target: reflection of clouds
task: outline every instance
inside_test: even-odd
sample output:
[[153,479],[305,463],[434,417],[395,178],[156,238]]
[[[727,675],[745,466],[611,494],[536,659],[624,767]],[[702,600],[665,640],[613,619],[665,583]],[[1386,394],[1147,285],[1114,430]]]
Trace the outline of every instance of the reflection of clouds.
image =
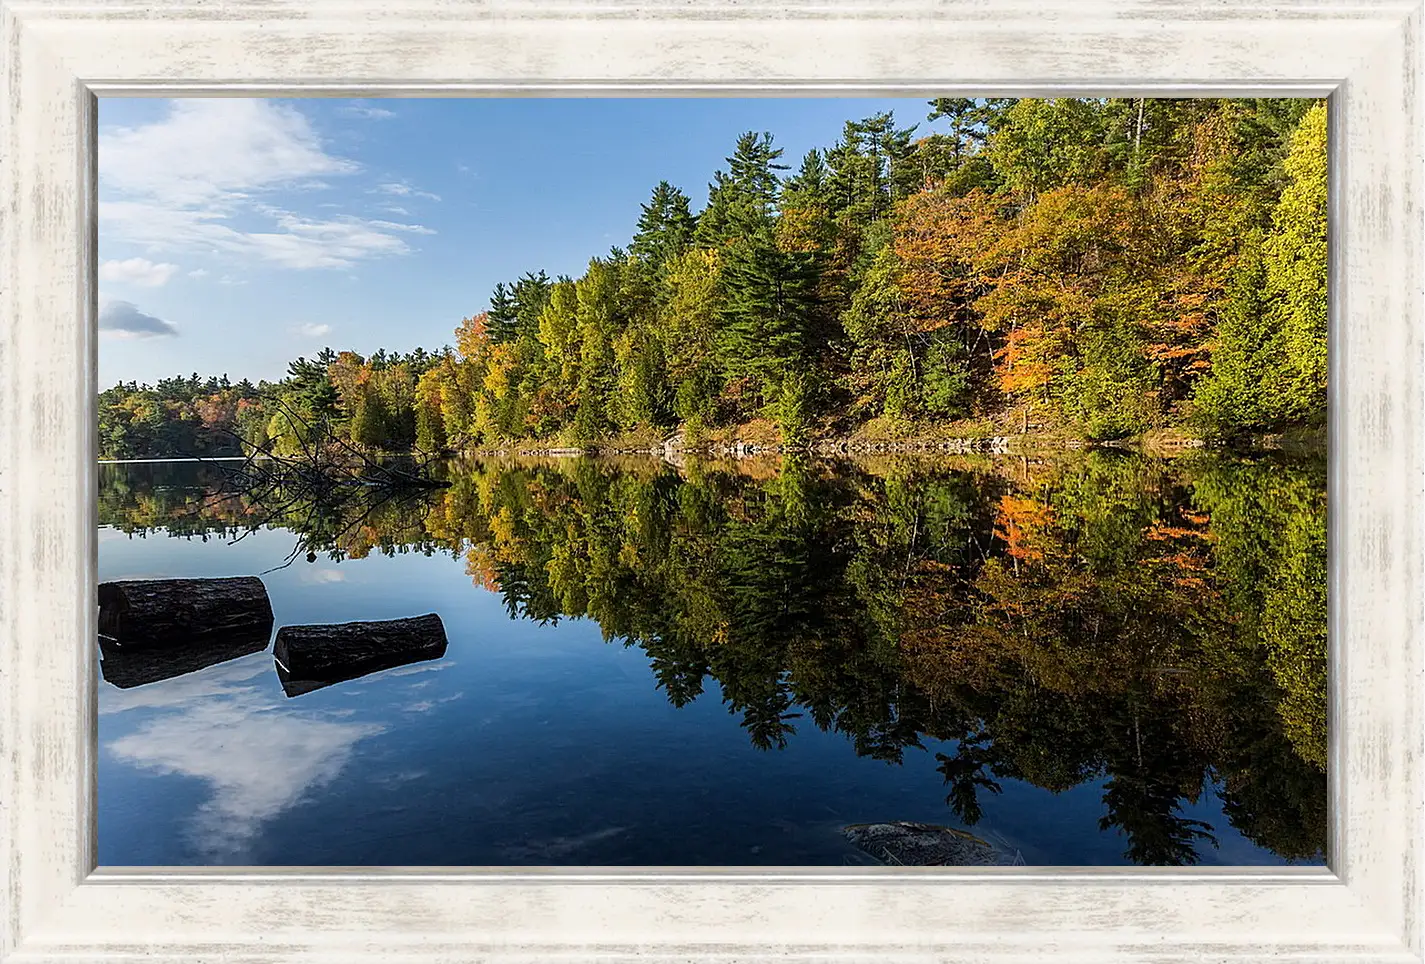
[[442,671],[454,665],[453,661],[442,659],[442,660],[396,668],[381,674],[373,674],[369,679],[377,679],[383,676],[390,677],[413,675],[421,673]]
[[[453,662],[441,658],[374,672],[344,683],[349,696],[361,693],[371,684],[406,676],[442,671],[453,665]],[[417,688],[423,684],[414,683],[407,688]]]
[[244,685],[257,677],[273,672],[271,652],[260,652],[216,665],[206,670],[167,680],[159,684],[120,690],[110,685],[100,685],[99,713],[105,715],[143,708],[181,708],[215,697],[235,697],[254,688]]
[[406,711],[419,713],[426,712],[438,705],[458,700],[463,696],[463,693],[456,693],[449,696],[433,700],[425,700],[410,704],[405,707]]
[[271,671],[271,656],[265,652],[166,683],[127,691],[104,691],[102,713],[114,713],[136,708],[171,710],[140,725],[136,731],[112,741],[108,747],[117,759],[148,769],[202,779],[212,785],[213,797],[199,807],[190,830],[200,851],[210,859],[230,861],[247,847],[265,821],[296,804],[308,790],[330,783],[348,763],[358,741],[384,731],[383,725],[335,721],[326,715],[275,708],[253,679]]
[[305,583],[328,584],[344,582],[347,574],[336,569],[310,568],[299,570],[299,580]]
[[588,847],[625,834],[628,828],[620,827],[610,827],[574,837],[559,836],[534,840],[519,844],[507,845],[501,848],[503,854],[513,862],[527,862],[533,859],[542,862],[556,862]]

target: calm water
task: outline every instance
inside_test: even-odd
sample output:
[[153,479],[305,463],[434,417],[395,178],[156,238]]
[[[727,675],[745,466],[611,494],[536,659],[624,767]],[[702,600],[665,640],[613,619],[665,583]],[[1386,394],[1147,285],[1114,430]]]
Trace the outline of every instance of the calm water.
[[848,823],[916,820],[969,829],[1032,865],[1321,863],[1325,834],[1325,472],[1321,463],[1191,458],[1162,462],[1099,453],[1060,462],[1001,461],[669,467],[651,460],[464,463],[447,467],[452,486],[423,500],[329,508],[220,496],[212,468],[192,465],[101,465],[100,579],[263,574],[278,626],[441,614],[450,640],[445,656],[286,697],[268,649],[127,689],[100,682],[98,847],[101,865],[835,865],[873,862],[840,835]]

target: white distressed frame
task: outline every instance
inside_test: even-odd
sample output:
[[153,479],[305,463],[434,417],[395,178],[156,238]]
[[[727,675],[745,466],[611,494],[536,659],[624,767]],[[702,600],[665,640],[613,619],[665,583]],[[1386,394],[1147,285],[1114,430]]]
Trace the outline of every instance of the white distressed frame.
[[[1422,707],[1422,326],[1423,322],[1421,0],[850,0],[614,0],[377,0],[0,0],[0,534],[0,806],[0,961],[331,962],[622,960],[657,961],[1210,961],[1421,962],[1425,863]],[[957,872],[877,869],[421,870],[128,872],[94,869],[95,639],[95,208],[93,190],[95,94],[183,94],[384,96],[1001,94],[1330,95],[1332,152],[1330,869],[1197,870],[992,868]]]

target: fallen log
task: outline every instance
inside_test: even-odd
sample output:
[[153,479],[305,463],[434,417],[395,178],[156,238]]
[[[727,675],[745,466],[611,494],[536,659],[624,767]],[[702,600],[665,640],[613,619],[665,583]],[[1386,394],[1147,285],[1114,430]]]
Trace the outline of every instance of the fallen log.
[[279,679],[287,696],[292,697],[336,683],[358,678],[382,670],[443,657],[447,647],[446,631],[439,616],[435,613],[403,619],[322,625],[283,626],[278,630],[274,647],[274,658]]
[[181,676],[241,657],[264,651],[270,642],[271,628],[270,621],[217,636],[200,637],[190,644],[176,647],[127,649],[118,647],[113,639],[103,635],[99,637],[102,679],[118,688],[127,689]]
[[231,578],[134,580],[107,582],[98,586],[99,632],[112,639],[114,649],[139,649],[184,646],[198,639],[241,633],[271,632],[274,614],[263,581],[253,576]]

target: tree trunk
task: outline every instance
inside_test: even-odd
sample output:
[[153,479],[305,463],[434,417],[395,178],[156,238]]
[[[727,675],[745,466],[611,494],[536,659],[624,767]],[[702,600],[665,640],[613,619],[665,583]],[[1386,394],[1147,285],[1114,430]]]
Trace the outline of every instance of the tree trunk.
[[99,632],[112,639],[112,648],[124,650],[184,646],[196,640],[239,633],[245,635],[270,633],[274,615],[265,587],[259,578],[249,576],[232,578],[137,580],[102,583],[98,588]]
[[278,630],[273,651],[279,678],[287,695],[292,697],[335,683],[357,678],[381,670],[417,662],[441,658],[446,653],[447,639],[443,623],[437,614],[395,620],[324,625],[284,626]]
[[265,651],[270,640],[271,620],[264,624],[258,624],[228,633],[197,638],[192,643],[180,647],[141,649],[120,649],[111,638],[101,635],[99,641],[102,655],[101,674],[106,682],[123,689],[136,687],[184,675],[244,656]]

